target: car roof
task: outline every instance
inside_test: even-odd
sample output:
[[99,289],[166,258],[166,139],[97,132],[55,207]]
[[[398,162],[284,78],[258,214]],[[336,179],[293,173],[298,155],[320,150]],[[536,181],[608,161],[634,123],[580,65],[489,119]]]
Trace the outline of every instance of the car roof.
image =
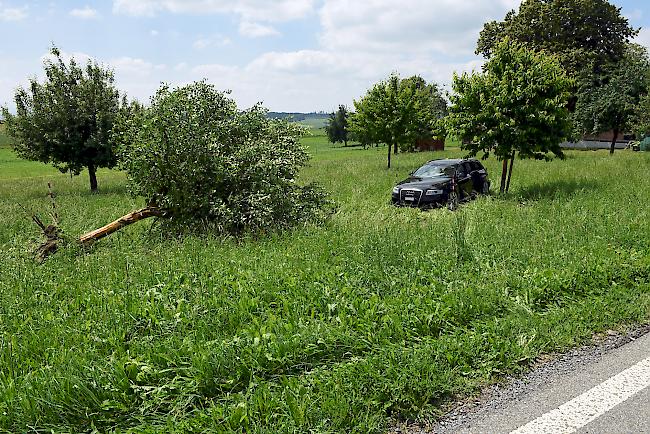
[[427,165],[432,164],[434,164],[444,166],[449,166],[458,164],[464,162],[475,161],[479,161],[473,158],[469,158],[471,159],[439,159],[431,160],[426,163]]

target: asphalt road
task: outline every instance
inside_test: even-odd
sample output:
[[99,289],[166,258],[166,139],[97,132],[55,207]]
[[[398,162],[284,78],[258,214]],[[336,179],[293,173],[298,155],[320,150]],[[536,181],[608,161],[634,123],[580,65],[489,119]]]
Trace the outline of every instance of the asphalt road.
[[425,433],[515,433],[519,434],[542,433],[650,433],[650,334],[647,326],[627,336],[610,336],[601,344],[572,351],[552,362],[544,364],[523,378],[514,380],[503,387],[494,387],[486,390],[480,398],[453,411],[445,418],[433,425],[425,427],[412,427],[396,430],[412,434]]

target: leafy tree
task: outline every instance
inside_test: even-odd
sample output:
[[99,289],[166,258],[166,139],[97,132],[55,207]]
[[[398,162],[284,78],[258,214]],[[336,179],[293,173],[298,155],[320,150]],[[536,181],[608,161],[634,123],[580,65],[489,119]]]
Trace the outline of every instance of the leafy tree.
[[446,111],[446,103],[437,86],[428,84],[420,77],[416,76],[401,80],[397,74],[391,74],[388,79],[375,84],[360,100],[354,102],[356,111],[351,118],[350,126],[353,136],[365,144],[376,143],[385,143],[388,147],[388,169],[391,163],[391,151],[397,154],[399,146],[403,150],[413,150],[417,138],[429,138],[441,132],[439,119],[443,117]]
[[173,89],[163,85],[152,98],[150,108],[134,111],[132,116],[121,118],[117,131],[122,167],[127,171],[130,190],[134,196],[143,196],[149,200],[149,209],[154,208],[175,227],[207,222],[222,233],[238,233],[244,231],[265,231],[288,227],[306,221],[323,217],[328,203],[323,192],[315,186],[300,186],[296,181],[297,172],[308,161],[308,154],[298,141],[304,131],[303,127],[285,120],[267,118],[267,110],[258,105],[243,111],[239,110],[234,101],[204,81]]
[[8,134],[13,137],[15,150],[20,157],[52,164],[63,172],[70,171],[77,176],[83,168],[88,168],[91,191],[97,192],[96,170],[101,167],[113,168],[117,162],[114,143],[111,137],[112,128],[121,106],[119,93],[114,86],[114,73],[89,60],[83,69],[72,58],[68,64],[64,61],[58,48],[52,46],[51,55],[55,58],[44,62],[45,80],[42,84],[33,78],[28,89],[20,88],[15,93],[16,115],[11,114],[6,107],[2,108]]
[[348,123],[349,112],[344,105],[339,105],[338,111],[330,114],[329,117],[328,122],[325,128],[328,138],[331,143],[344,143],[344,146],[347,146],[349,138]]
[[588,75],[581,80],[579,96],[574,117],[575,124],[581,134],[596,134],[607,131],[613,131],[613,138],[610,148],[610,153],[614,153],[616,141],[620,133],[634,126],[635,116],[638,112],[639,106],[649,89],[650,63],[647,50],[642,46],[635,44],[629,44],[623,57],[618,63],[605,65],[600,76]]
[[[634,113],[632,123],[632,127],[637,139],[641,140],[646,137],[650,136],[650,92],[640,98],[639,104],[637,106]],[[646,84],[650,90],[650,81]]]
[[411,118],[414,138],[416,139],[408,142],[400,143],[400,149],[403,151],[414,151],[416,146],[416,141],[420,139],[426,140],[436,137],[441,137],[445,135],[444,124],[442,121],[448,113],[447,100],[444,98],[440,89],[436,84],[429,84],[421,77],[416,75],[402,80],[401,85],[402,92],[412,96],[415,100],[413,108],[414,112]]
[[604,110],[598,120],[589,118],[589,110],[593,113],[597,110],[593,104],[597,102],[609,105],[617,104],[606,96],[608,90],[602,85],[610,80],[607,77],[625,57],[629,41],[638,34],[638,30],[630,26],[628,19],[621,14],[621,8],[615,6],[606,0],[524,0],[517,11],[513,10],[507,13],[503,21],[493,21],[485,24],[478,41],[476,52],[490,58],[497,43],[506,37],[524,44],[529,48],[537,51],[555,54],[569,75],[577,81],[567,105],[572,113],[578,104],[582,104],[581,113],[576,113],[572,118],[575,123],[574,133],[597,131],[601,132],[600,126],[605,124],[614,125],[620,123],[620,116],[605,120],[603,115],[612,115],[621,108]]
[[626,45],[639,31],[630,26],[628,21],[621,13],[621,8],[614,6],[606,0],[524,0],[517,11],[509,11],[503,21],[492,21],[485,24],[478,41],[476,52],[483,55],[487,58],[491,57],[500,40],[505,38],[525,44],[529,48],[558,55],[562,64],[570,75],[575,75],[587,65],[595,67],[597,72],[600,64],[615,63],[623,57]]
[[492,153],[503,162],[500,192],[507,192],[515,153],[521,158],[550,159],[549,152],[561,158],[563,154],[559,145],[570,131],[569,113],[566,105],[572,83],[555,57],[529,50],[522,44],[506,38],[495,47],[491,58],[486,64],[482,73],[465,73],[459,76],[454,73],[450,112],[446,122],[451,133],[462,139],[462,147],[473,156],[482,151],[485,159]]

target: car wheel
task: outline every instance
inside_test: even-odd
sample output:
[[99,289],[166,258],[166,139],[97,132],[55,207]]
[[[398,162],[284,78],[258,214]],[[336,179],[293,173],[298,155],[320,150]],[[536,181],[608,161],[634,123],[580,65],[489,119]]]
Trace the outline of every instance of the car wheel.
[[484,181],[481,189],[481,193],[485,195],[488,195],[489,193],[490,184],[488,181]]

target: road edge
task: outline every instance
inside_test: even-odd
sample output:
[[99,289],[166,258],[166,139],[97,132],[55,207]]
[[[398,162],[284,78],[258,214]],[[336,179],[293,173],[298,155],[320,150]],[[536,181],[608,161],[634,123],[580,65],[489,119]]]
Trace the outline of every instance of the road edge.
[[442,434],[454,432],[462,426],[475,419],[480,411],[484,411],[490,408],[497,408],[514,399],[515,392],[525,388],[534,388],[542,385],[547,377],[554,374],[567,374],[573,372],[581,366],[625,345],[645,335],[650,333],[650,321],[640,324],[623,326],[618,330],[610,330],[600,333],[595,333],[587,344],[574,348],[562,353],[552,353],[539,355],[528,367],[525,372],[499,379],[494,383],[485,386],[477,393],[465,398],[449,402],[440,410],[444,413],[439,417],[421,421],[411,421],[393,422],[387,431],[388,434]]

